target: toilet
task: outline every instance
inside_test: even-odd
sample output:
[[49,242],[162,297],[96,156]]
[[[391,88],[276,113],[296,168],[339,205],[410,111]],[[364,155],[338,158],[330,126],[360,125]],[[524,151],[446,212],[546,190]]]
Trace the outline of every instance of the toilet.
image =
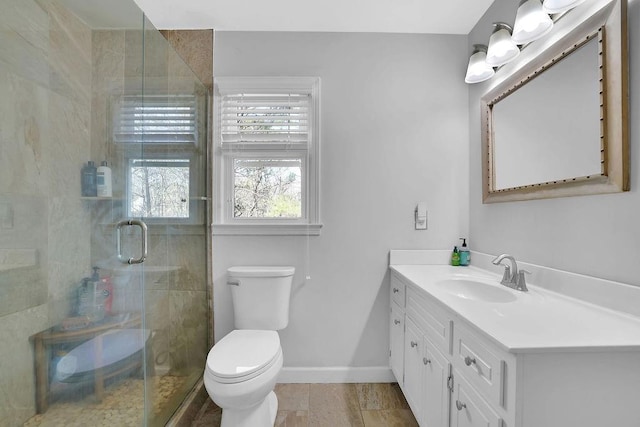
[[289,317],[289,305],[292,281],[295,270],[293,267],[259,267],[245,266],[228,268],[227,273],[227,284],[231,289],[234,312],[235,329],[215,344],[208,354],[204,375],[204,383],[209,396],[222,410],[221,427],[273,427],[278,406],[277,398],[273,390],[279,373],[283,365],[283,355],[277,331],[287,326]]

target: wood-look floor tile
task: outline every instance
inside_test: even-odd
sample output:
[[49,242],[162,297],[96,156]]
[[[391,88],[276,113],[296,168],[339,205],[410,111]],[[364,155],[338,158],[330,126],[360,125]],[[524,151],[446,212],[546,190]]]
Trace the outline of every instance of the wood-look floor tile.
[[329,409],[324,411],[309,411],[309,427],[364,427],[364,424],[360,410],[346,411]]
[[389,410],[378,410],[362,411],[362,415],[365,427],[418,427],[418,424],[410,409],[391,409]]
[[356,385],[360,408],[364,410],[402,409],[408,409],[408,405],[397,383],[366,383]]
[[328,410],[345,412],[349,413],[354,412],[358,412],[360,409],[357,392],[355,384],[310,384],[309,389],[309,409],[311,413],[320,413]]
[[276,419],[274,427],[308,427],[309,421],[308,411],[283,411],[279,410]]
[[278,400],[278,409],[284,411],[307,411],[309,408],[309,384],[277,384],[275,390]]
[[192,427],[219,427],[221,422],[222,410],[216,404],[209,400],[205,405],[197,417],[192,424]]

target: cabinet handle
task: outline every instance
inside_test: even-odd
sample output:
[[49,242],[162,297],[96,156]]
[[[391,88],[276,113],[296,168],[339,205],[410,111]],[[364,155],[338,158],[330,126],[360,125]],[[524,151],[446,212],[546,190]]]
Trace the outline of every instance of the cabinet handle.
[[394,319],[394,323],[395,325],[399,325],[401,323],[400,320],[396,319]]
[[425,356],[423,359],[423,364],[426,365],[432,362],[431,361],[431,360],[426,358]]
[[411,341],[410,344],[412,348],[417,347],[418,343],[414,341]]
[[399,292],[399,289],[397,288],[393,288],[393,292],[394,294]]
[[466,356],[464,360],[465,364],[468,366],[473,365],[471,364],[476,364],[476,359],[468,356]]
[[457,400],[456,401],[456,407],[458,411],[462,411],[461,410],[466,408],[466,404]]

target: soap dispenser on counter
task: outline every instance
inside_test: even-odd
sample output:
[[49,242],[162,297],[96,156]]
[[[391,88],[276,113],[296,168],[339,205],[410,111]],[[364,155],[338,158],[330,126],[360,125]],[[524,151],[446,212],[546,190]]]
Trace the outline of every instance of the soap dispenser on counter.
[[460,238],[463,242],[462,246],[460,247],[459,254],[460,260],[459,265],[462,266],[468,266],[470,265],[471,257],[470,252],[467,246],[466,242],[466,238]]
[[451,255],[451,265],[454,266],[459,266],[460,264],[460,253],[457,246],[454,246],[454,248]]

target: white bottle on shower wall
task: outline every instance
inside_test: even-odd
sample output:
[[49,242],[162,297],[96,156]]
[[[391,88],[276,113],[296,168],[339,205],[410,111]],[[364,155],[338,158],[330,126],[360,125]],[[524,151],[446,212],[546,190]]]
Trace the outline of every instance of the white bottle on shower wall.
[[97,197],[112,197],[112,173],[111,169],[107,165],[107,160],[101,162],[101,166],[97,167]]

